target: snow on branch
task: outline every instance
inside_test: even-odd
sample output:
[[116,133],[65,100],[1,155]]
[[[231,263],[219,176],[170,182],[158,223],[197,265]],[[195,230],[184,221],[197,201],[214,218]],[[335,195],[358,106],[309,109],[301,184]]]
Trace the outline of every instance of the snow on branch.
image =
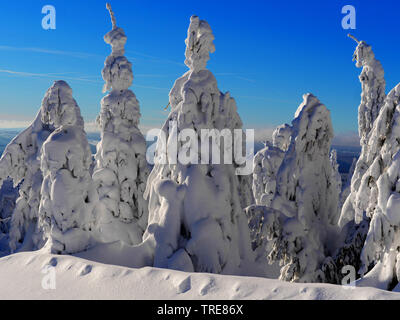
[[107,9],[109,11],[111,18],[112,22],[112,26],[114,30],[115,29],[117,28],[115,15],[110,4],[108,2],[106,5]]
[[207,22],[203,20],[201,20],[196,16],[192,16],[190,20],[190,25],[188,31],[188,36],[185,42],[187,47],[185,54],[186,58],[185,63],[190,69],[190,70],[195,72],[206,69],[207,62],[210,59],[209,54],[215,52],[215,47],[213,43],[214,37],[211,28]]
[[358,44],[360,44],[360,41],[352,35],[349,33],[347,36],[352,39]]

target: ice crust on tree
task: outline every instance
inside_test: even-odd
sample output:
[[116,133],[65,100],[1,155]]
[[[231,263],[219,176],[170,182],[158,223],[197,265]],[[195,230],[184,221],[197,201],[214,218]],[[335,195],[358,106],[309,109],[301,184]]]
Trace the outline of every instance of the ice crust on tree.
[[[191,152],[190,164],[185,165],[179,162],[175,164],[165,147],[173,154],[174,140],[183,129],[194,129],[200,134],[200,129],[227,129],[231,131],[242,128],[242,122],[238,114],[235,101],[228,93],[224,94],[219,91],[216,79],[212,73],[205,69],[210,52],[214,52],[214,37],[208,23],[193,15],[187,37],[186,63],[190,70],[177,80],[170,93],[170,104],[172,109],[168,118],[162,128],[162,133],[167,137],[167,147],[159,140],[156,150],[155,159],[156,163],[149,177],[145,195],[149,198],[149,225],[144,236],[144,241],[151,244],[154,252],[154,266],[188,271],[218,273],[237,273],[239,269],[254,258],[251,250],[249,230],[243,209],[253,202],[251,187],[251,176],[236,176],[236,170],[239,166],[235,161],[231,164],[200,164],[200,154],[196,148],[197,136],[191,144],[180,141],[177,146],[177,154]],[[160,159],[168,159],[168,164],[161,164]]]
[[329,111],[313,94],[305,94],[302,102],[295,114],[295,118],[292,123],[290,144],[278,172],[276,179],[276,192],[270,207],[265,210],[263,221],[263,235],[272,242],[272,249],[269,253],[269,261],[280,261],[282,265],[280,279],[289,281],[310,282],[327,282],[327,273],[323,268],[335,248],[335,237],[338,231],[336,226],[339,216],[338,204],[339,190],[334,177],[330,154],[331,141],[333,137],[333,130]]
[[110,44],[112,48],[112,54],[106,59],[104,68],[102,72],[103,78],[106,83],[104,89],[110,93],[101,100],[101,111],[97,121],[101,129],[101,140],[97,147],[96,164],[93,176],[100,198],[100,205],[98,215],[98,228],[100,240],[105,242],[122,241],[130,246],[142,242],[142,236],[147,225],[148,213],[148,203],[143,197],[149,170],[146,160],[146,142],[138,126],[141,117],[139,103],[135,95],[129,88],[132,84],[133,76],[131,63],[123,56],[125,51],[125,44],[127,40],[124,30],[116,26],[115,16],[108,4],[114,28],[104,37],[106,43]]
[[72,95],[72,90],[66,82],[57,80],[49,91],[48,102],[42,106],[42,120],[57,128],[47,139],[42,148],[41,159],[41,169],[43,173],[43,179],[39,212],[39,225],[43,232],[43,237],[48,240],[47,244],[50,251],[57,254],[67,254],[79,252],[84,250],[90,245],[90,233],[93,223],[93,214],[94,206],[97,202],[90,173],[92,158],[91,152],[84,128],[84,123],[78,106]]

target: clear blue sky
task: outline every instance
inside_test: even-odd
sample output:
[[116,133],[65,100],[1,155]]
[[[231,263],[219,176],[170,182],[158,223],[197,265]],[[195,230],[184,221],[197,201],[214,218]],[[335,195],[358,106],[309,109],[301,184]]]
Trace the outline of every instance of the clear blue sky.
[[[269,127],[291,121],[304,93],[312,92],[330,109],[336,134],[357,130],[357,109],[360,98],[359,72],[351,60],[356,43],[346,37],[348,31],[341,28],[341,8],[346,4],[354,5],[357,11],[357,29],[351,32],[358,38],[371,44],[385,70],[388,91],[400,81],[398,18],[400,7],[399,1],[324,1],[210,0],[194,1],[160,0],[154,1],[110,0],[117,17],[118,26],[124,28],[128,37],[127,56],[133,64],[135,77],[133,89],[141,103],[142,123],[146,126],[159,126],[168,114],[163,110],[168,102],[168,93],[175,80],[188,69],[183,65],[186,35],[190,16],[194,13],[209,22],[215,35],[216,52],[209,63],[209,69],[216,75],[221,91],[230,91],[237,101],[240,114],[246,126],[256,128]],[[70,83],[86,121],[93,121],[99,112],[102,87],[101,70],[105,59],[111,48],[103,42],[103,36],[112,28],[104,0],[47,0],[22,0],[17,1],[1,1],[0,26],[2,31],[0,43],[0,118],[8,120],[28,120],[34,117],[40,105],[44,93],[54,80],[64,79]],[[54,5],[57,11],[57,30],[46,31],[41,28],[41,8],[47,4]],[[19,74],[6,73],[5,70],[23,73]]]

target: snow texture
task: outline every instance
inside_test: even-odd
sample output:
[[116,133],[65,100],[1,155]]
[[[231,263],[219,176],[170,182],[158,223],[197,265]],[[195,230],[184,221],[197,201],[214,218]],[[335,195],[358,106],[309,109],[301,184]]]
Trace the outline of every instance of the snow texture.
[[277,174],[276,192],[271,204],[271,209],[264,214],[264,221],[263,230],[264,236],[272,241],[272,249],[268,256],[271,261],[280,261],[283,265],[280,276],[280,280],[304,282],[329,282],[329,270],[325,272],[326,258],[330,256],[335,248],[335,237],[338,232],[336,225],[339,217],[338,203],[339,191],[330,158],[329,154],[333,132],[329,110],[312,94],[305,94],[303,102],[295,113],[295,118],[292,123],[290,144]]
[[[160,139],[157,148],[155,157],[156,163],[149,177],[146,192],[149,202],[149,225],[144,236],[144,241],[153,247],[154,266],[185,271],[238,274],[244,265],[253,261],[254,257],[251,248],[249,230],[243,209],[254,202],[251,189],[251,176],[236,176],[237,164],[199,164],[200,154],[193,144],[199,142],[197,138],[188,143],[176,142],[177,136],[183,129],[193,129],[199,133],[201,129],[233,130],[242,128],[242,123],[237,111],[236,103],[229,93],[224,94],[219,91],[216,80],[212,73],[205,69],[210,52],[214,51],[212,31],[207,23],[192,16],[187,38],[186,63],[191,69],[176,81],[170,93],[170,103],[172,110],[161,131],[167,138],[168,155]],[[190,152],[192,159],[188,165],[173,161],[173,150],[177,150],[177,154]],[[169,164],[163,164],[160,159],[167,159]]]
[[101,129],[101,140],[97,147],[96,159],[96,166],[94,170],[93,179],[99,194],[100,202],[97,214],[97,229],[99,239],[104,242],[122,241],[130,245],[140,243],[148,221],[148,203],[143,197],[149,170],[146,160],[146,142],[138,127],[141,114],[138,100],[134,94],[129,88],[132,84],[133,76],[131,63],[123,56],[127,39],[123,30],[117,27],[115,17],[109,5],[107,5],[112,18],[113,28],[104,38],[106,43],[112,45],[112,53],[106,60],[102,74],[105,82],[105,90],[111,92],[101,100],[101,111],[97,121]]
[[43,182],[41,192],[41,198],[39,210],[39,225],[48,241],[46,246],[52,253],[63,254],[75,253],[86,249],[89,245],[90,232],[93,222],[93,212],[96,201],[96,195],[90,174],[90,169],[92,162],[91,152],[84,128],[84,123],[78,106],[72,95],[72,90],[66,82],[57,80],[49,91],[48,103],[44,104],[42,110],[42,120],[58,128],[51,134],[43,145],[41,156],[41,169],[43,173]]

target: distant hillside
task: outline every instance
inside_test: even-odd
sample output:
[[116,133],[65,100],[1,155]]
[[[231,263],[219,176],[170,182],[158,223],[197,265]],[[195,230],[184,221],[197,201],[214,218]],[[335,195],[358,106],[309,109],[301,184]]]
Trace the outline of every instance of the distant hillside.
[[[339,172],[342,174],[347,174],[354,158],[358,158],[361,151],[361,147],[345,146],[332,146],[332,148],[337,150],[339,167]],[[22,130],[18,129],[0,129],[0,153],[2,154],[7,144]],[[100,133],[86,133],[93,153],[97,152],[96,151],[96,146],[100,139]],[[255,152],[257,152],[263,148],[264,144],[260,142],[255,142]]]

